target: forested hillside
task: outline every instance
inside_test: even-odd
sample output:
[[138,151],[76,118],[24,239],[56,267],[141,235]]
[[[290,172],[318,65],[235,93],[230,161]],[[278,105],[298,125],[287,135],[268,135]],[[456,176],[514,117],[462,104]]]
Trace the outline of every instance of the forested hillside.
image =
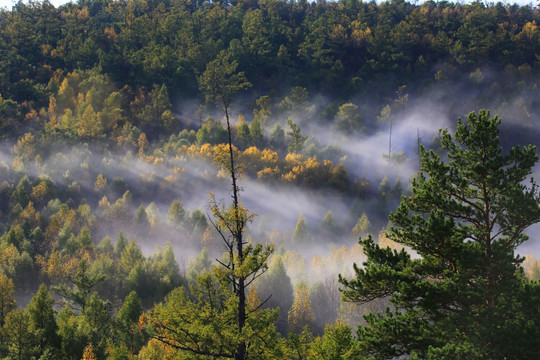
[[[437,130],[457,127],[456,119],[485,107],[492,111],[468,119],[472,135],[494,140],[489,154],[508,153],[511,146],[537,144],[540,112],[540,8],[529,5],[434,2],[290,1],[83,0],[56,8],[47,1],[22,3],[0,10],[0,358],[17,359],[181,359],[230,358],[241,359],[383,359],[401,356],[458,359],[534,358],[537,347],[525,342],[511,345],[531,349],[514,355],[481,352],[485,333],[462,343],[458,330],[450,335],[441,330],[464,319],[440,314],[447,310],[467,308],[467,317],[521,315],[538,304],[539,290],[526,280],[540,280],[539,251],[520,260],[513,251],[526,240],[520,233],[536,222],[534,205],[522,211],[529,219],[502,208],[487,231],[516,232],[516,239],[483,266],[471,267],[471,259],[454,262],[403,234],[411,226],[401,208],[427,215],[450,204],[416,193],[419,170],[434,178],[433,162],[454,160],[452,141]],[[535,172],[533,150],[512,150],[512,162],[502,159],[492,167],[506,171],[520,162],[520,171],[499,182],[520,183]],[[470,303],[431,301],[447,308],[438,312],[417,299],[428,293],[449,294],[431,287],[426,279],[448,280]],[[494,274],[509,281],[499,285],[506,304],[483,309],[479,287],[462,293],[462,284],[492,284]],[[423,326],[383,311],[390,303],[404,310],[403,317],[425,310]],[[517,320],[500,325],[499,340],[520,333],[511,327],[533,330]],[[535,189],[508,186],[493,195],[516,199],[520,190],[536,197]],[[426,331],[403,338],[398,330],[378,342],[386,329],[412,329],[417,325]],[[428,234],[466,234],[434,220],[441,229]],[[480,278],[447,274],[474,268]],[[468,209],[459,207],[446,213],[457,219]],[[241,326],[234,323],[241,307],[247,312]],[[385,320],[361,316],[381,311]],[[352,267],[367,261],[366,272]],[[380,281],[367,289],[361,282]],[[463,179],[479,170],[473,166]],[[487,330],[476,324],[464,328]],[[419,255],[428,265],[417,265]],[[444,348],[448,340],[459,345]],[[503,121],[489,120],[498,113]],[[405,289],[398,281],[414,284]]]

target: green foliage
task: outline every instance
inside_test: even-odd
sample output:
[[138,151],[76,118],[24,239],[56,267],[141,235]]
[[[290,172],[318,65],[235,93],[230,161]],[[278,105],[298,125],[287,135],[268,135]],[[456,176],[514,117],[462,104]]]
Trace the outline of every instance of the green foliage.
[[256,147],[260,149],[263,147],[264,143],[264,138],[263,131],[261,125],[261,121],[256,118],[250,123],[249,127],[249,131],[251,139],[251,144]]
[[307,228],[307,224],[305,218],[302,213],[301,213],[298,219],[294,230],[292,235],[292,239],[295,243],[300,244],[302,244],[308,242],[313,239]]
[[358,237],[362,238],[367,236],[367,235],[371,233],[372,229],[372,225],[366,213],[362,213],[362,215],[358,220],[356,224],[352,230],[352,233]]
[[9,357],[15,359],[30,359],[33,355],[37,353],[37,343],[36,338],[30,327],[30,317],[23,309],[17,308],[8,313],[5,319],[3,329],[3,333],[6,338],[5,342],[7,345]]
[[315,339],[312,344],[309,350],[307,359],[312,360],[318,359],[333,360],[354,359],[353,354],[354,339],[353,337],[351,328],[343,323],[337,322],[325,326],[324,335]]
[[53,290],[65,298],[69,300],[71,305],[79,308],[83,314],[86,306],[92,293],[92,289],[98,282],[103,281],[104,277],[102,274],[98,274],[90,275],[88,269],[88,262],[84,259],[79,262],[77,271],[74,277],[69,277],[73,287],[70,287],[65,284],[61,284],[53,287]]
[[175,199],[171,204],[169,208],[167,218],[167,222],[172,226],[177,227],[181,226],[184,220],[185,212],[182,202],[178,199]]
[[336,117],[336,121],[334,125],[339,131],[345,134],[349,134],[361,131],[362,127],[362,120],[357,106],[351,103],[347,103],[340,106],[337,113]]
[[[82,1],[57,8],[48,2],[20,2],[0,13],[0,139],[7,140],[0,166],[0,272],[10,277],[0,278],[0,322],[15,308],[14,295],[28,299],[40,280],[59,287],[79,313],[65,308],[57,316],[61,344],[54,345],[51,322],[38,324],[39,307],[44,319],[51,319],[48,292],[41,287],[24,314],[12,315],[20,320],[19,334],[29,333],[26,354],[3,341],[0,356],[80,359],[85,348],[94,355],[119,359],[136,355],[142,344],[124,337],[122,344],[111,344],[121,335],[109,333],[102,299],[109,299],[117,310],[130,290],[136,290],[144,307],[150,307],[172,289],[184,283],[170,245],[147,257],[120,232],[114,248],[109,240],[96,247],[91,236],[125,231],[127,235],[174,239],[175,247],[208,245],[220,236],[209,227],[204,211],[184,209],[182,203],[172,202],[165,227],[155,205],[137,209],[130,203],[170,203],[173,186],[189,191],[182,174],[202,158],[210,160],[216,148],[202,145],[228,143],[228,132],[222,121],[208,118],[196,133],[195,128],[213,109],[204,107],[195,115],[189,100],[204,97],[223,106],[228,121],[228,109],[236,95],[253,84],[254,92],[238,100],[255,116],[231,132],[239,148],[259,147],[240,154],[247,175],[275,185],[290,184],[358,193],[359,205],[372,194],[385,209],[397,204],[403,190],[401,183],[382,182],[379,192],[365,180],[349,179],[341,151],[304,137],[296,123],[289,133],[293,155],[286,157],[285,131],[278,122],[289,116],[307,126],[325,119],[332,130],[348,134],[371,131],[377,114],[386,128],[408,111],[406,87],[430,93],[435,85],[459,85],[472,93],[444,92],[439,101],[455,105],[491,102],[523,123],[535,118],[539,45],[538,11],[532,6],[474,3],[470,4],[342,1],[317,3],[268,1],[256,2]],[[403,265],[399,284],[381,280],[378,285],[392,286],[406,307],[428,309],[429,326],[403,341],[415,347],[420,337],[433,338],[469,319],[464,315],[442,324],[437,317],[454,299],[469,313],[486,322],[466,328],[472,340],[454,334],[428,348],[406,354],[413,358],[498,358],[477,349],[490,338],[495,352],[512,344],[520,350],[505,357],[532,358],[538,348],[531,339],[537,319],[536,308],[537,288],[508,275],[516,271],[520,277],[519,258],[506,254],[513,266],[503,265],[492,271],[487,260],[504,258],[506,251],[526,239],[518,236],[505,250],[502,239],[491,255],[481,256],[480,241],[457,247],[458,228],[465,233],[470,223],[458,219],[453,227],[434,215],[443,230],[451,229],[451,250],[442,255],[426,241],[416,246],[424,261],[384,252],[380,257]],[[254,282],[263,300],[274,294],[262,308],[281,307],[280,332],[287,332],[283,320],[292,304],[292,286],[283,266],[270,266],[269,272]],[[269,249],[259,246],[267,237],[284,241],[285,235],[246,233],[248,255],[224,262],[236,270],[220,273],[233,279],[260,266],[258,274],[265,270]],[[512,186],[492,194],[496,204],[512,199],[520,211],[493,211],[492,220],[508,239],[522,225],[515,225],[535,212]],[[381,343],[387,328],[409,330],[414,321],[391,312],[393,318],[363,337]],[[297,336],[281,358],[305,358],[309,356],[312,338]],[[420,267],[428,279],[453,275],[449,286],[423,282],[411,291],[409,272]],[[145,346],[149,358],[170,359],[173,351],[152,341]],[[493,279],[496,307],[486,310],[479,289]],[[190,267],[189,282],[196,283],[195,274],[211,268],[208,252]],[[454,178],[477,171],[472,165],[466,173],[444,175],[469,199],[477,194]],[[369,218],[362,216],[353,230],[356,236],[373,233]],[[404,153],[394,151],[389,143],[388,163],[412,165]],[[318,321],[315,296],[326,297],[321,283],[313,283],[310,298]],[[244,218],[223,208],[222,228]],[[449,208],[452,198],[414,196]],[[411,202],[408,209],[429,219],[432,211]],[[460,263],[455,257],[474,245],[476,252]],[[471,215],[476,208],[463,205],[447,210]],[[333,222],[328,215],[321,236],[329,237]],[[438,137],[430,147],[443,157],[443,145]],[[84,314],[81,304],[93,299],[92,312]],[[271,129],[269,145],[276,151],[265,149],[264,132]],[[295,238],[305,238],[305,222],[296,232]],[[83,273],[77,272],[81,258],[88,263]],[[348,357],[363,358],[362,347]],[[130,174],[135,160],[140,174]],[[501,169],[506,171],[515,165],[503,162]],[[461,286],[468,281],[472,284],[466,292]],[[371,104],[359,108],[352,101]],[[204,172],[205,181],[216,174]],[[537,268],[526,274],[536,278]],[[353,216],[358,216],[363,209],[354,209]],[[90,327],[97,326],[103,334],[98,334]],[[428,290],[431,297],[421,298]]]
[[376,358],[387,358],[408,354],[415,358],[464,358],[503,359],[509,354],[522,358],[534,358],[538,349],[534,342],[539,315],[536,310],[540,292],[539,284],[526,282],[520,267],[520,258],[515,255],[515,248],[528,239],[524,229],[540,220],[540,213],[538,189],[534,181],[528,187],[524,183],[537,159],[534,146],[515,147],[503,155],[498,136],[499,117],[491,118],[489,112],[483,110],[478,114],[470,113],[465,123],[459,119],[454,140],[447,130],[440,132],[442,145],[450,161],[445,163],[437,154],[421,149],[422,171],[412,182],[412,195],[404,198],[397,210],[390,217],[394,225],[389,235],[393,241],[408,246],[420,256],[414,258],[404,250],[398,251],[377,246],[370,237],[362,242],[368,259],[364,268],[354,267],[356,278],[351,280],[341,279],[346,300],[365,303],[375,299],[389,297],[394,309],[388,308],[385,313],[365,316],[367,326],[358,328],[359,350]]
[[272,129],[270,133],[270,142],[273,147],[278,149],[283,147],[285,143],[285,132],[284,130],[279,123],[276,123]]
[[237,72],[238,63],[230,58],[232,55],[222,50],[213,61],[209,62],[204,72],[199,79],[199,84],[201,91],[205,94],[207,102],[218,102],[223,105],[224,109],[228,108],[233,97],[238,91],[245,90],[252,85],[247,80],[243,72]]
[[294,301],[294,290],[289,276],[288,276],[281,256],[274,255],[270,264],[269,269],[264,275],[259,278],[255,284],[257,292],[264,303],[264,307],[270,309],[279,309],[279,317],[276,323],[277,330],[282,334],[286,334],[288,327],[288,313]]
[[286,133],[290,137],[290,141],[288,147],[288,151],[291,153],[301,153],[303,149],[305,141],[307,140],[307,136],[302,136],[301,132],[301,128],[289,118],[287,122],[291,130]]
[[301,113],[307,109],[308,105],[308,92],[306,88],[300,87],[293,87],[290,92],[279,105],[280,108],[289,112],[290,113]]
[[212,259],[210,259],[208,252],[208,248],[204,247],[198,255],[193,259],[191,259],[188,265],[187,278],[190,284],[196,284],[198,276],[206,274],[210,272],[212,268]]
[[191,354],[197,358],[207,356],[232,357],[240,343],[244,341],[248,344],[246,351],[249,359],[279,359],[283,357],[281,341],[275,330],[273,323],[276,321],[278,313],[274,310],[250,309],[241,336],[238,332],[237,322],[238,310],[237,297],[232,294],[227,285],[217,283],[211,274],[207,274],[200,277],[196,286],[192,287],[193,299],[188,296],[183,288],[177,288],[168,295],[165,302],[156,306],[147,316],[147,320],[155,329],[155,337],[180,353]]
[[4,274],[0,272],[0,327],[4,326],[5,321],[6,317],[10,312],[16,308],[16,303],[14,295],[15,291],[14,285],[13,281]]
[[220,123],[213,118],[212,117],[208,117],[200,129],[196,132],[196,141],[198,145],[209,144],[215,145],[225,143],[227,142],[227,132]]
[[38,349],[38,356],[41,356],[47,352],[60,347],[60,339],[57,334],[58,328],[55,317],[56,315],[53,307],[54,301],[45,284],[42,284],[39,288],[38,292],[34,295],[26,309],[29,316],[29,328],[36,338]]
[[249,127],[245,121],[242,121],[238,126],[238,128],[235,139],[235,145],[239,148],[243,150],[251,144],[252,140]]

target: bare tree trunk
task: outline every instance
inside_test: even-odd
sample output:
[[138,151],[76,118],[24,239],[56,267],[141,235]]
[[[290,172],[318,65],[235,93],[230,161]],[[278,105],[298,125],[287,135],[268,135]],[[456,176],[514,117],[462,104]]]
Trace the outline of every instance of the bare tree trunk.
[[[227,125],[229,151],[230,163],[230,168],[233,192],[233,201],[235,221],[235,236],[237,254],[240,264],[242,264],[244,259],[243,252],[243,222],[241,218],[239,207],[237,179],[232,141],[232,137],[228,109],[228,104],[224,103],[224,109]],[[241,274],[238,278],[238,282],[235,286],[238,299],[238,328],[240,336],[241,336],[246,320],[246,304],[245,279]],[[246,359],[246,345],[244,341],[240,341],[235,355],[235,359],[240,360]]]

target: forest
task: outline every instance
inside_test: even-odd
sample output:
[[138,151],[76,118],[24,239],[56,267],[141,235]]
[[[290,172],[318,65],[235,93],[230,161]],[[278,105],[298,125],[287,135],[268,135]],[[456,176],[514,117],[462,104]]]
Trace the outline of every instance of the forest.
[[419,359],[537,359],[540,352],[540,245],[539,240],[540,192],[533,179],[540,179],[536,151],[540,132],[535,124],[540,116],[540,7],[531,4],[382,1],[190,0],[81,0],[56,7],[48,1],[20,1],[0,13],[0,359],[152,359],[288,359],[292,360]]

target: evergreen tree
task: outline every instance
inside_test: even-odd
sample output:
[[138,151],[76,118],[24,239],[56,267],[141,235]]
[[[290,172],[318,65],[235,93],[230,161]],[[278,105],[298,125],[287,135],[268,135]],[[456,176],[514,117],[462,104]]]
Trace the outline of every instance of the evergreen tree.
[[235,141],[236,147],[237,145],[239,149],[243,150],[248,147],[251,143],[252,142],[251,138],[250,129],[246,122],[244,120],[240,120],[238,125],[238,129],[236,134]]
[[248,309],[247,298],[247,289],[267,268],[266,262],[273,250],[273,246],[251,245],[245,241],[244,234],[247,224],[254,217],[240,203],[239,194],[240,190],[237,182],[240,175],[232,142],[229,108],[232,97],[235,93],[250,86],[242,72],[236,72],[237,63],[230,60],[230,55],[222,51],[215,60],[209,63],[199,81],[201,89],[205,92],[208,101],[217,102],[221,105],[226,119],[228,139],[228,146],[216,152],[214,161],[231,177],[231,193],[233,201],[230,207],[218,204],[212,196],[210,202],[213,218],[211,222],[223,241],[226,251],[219,267],[213,273],[200,277],[194,289],[194,298],[190,299],[182,288],[177,288],[170,293],[164,306],[158,306],[149,319],[156,329],[156,338],[174,348],[192,354],[215,358],[224,357],[239,360],[280,358],[279,338],[273,324],[276,320],[277,312],[258,309]]
[[264,304],[264,308],[279,308],[280,312],[279,318],[276,324],[277,329],[280,333],[285,335],[287,333],[288,323],[288,313],[294,301],[294,289],[291,283],[291,280],[287,273],[281,256],[274,256],[271,262],[268,272],[258,279],[256,286],[256,290]]
[[301,244],[312,239],[311,234],[309,233],[304,215],[301,213],[297,221],[297,223],[293,232],[292,236],[292,240],[297,244]]
[[183,223],[185,214],[185,210],[184,210],[182,202],[178,199],[175,199],[171,204],[171,206],[169,207],[167,219],[168,224],[174,227],[178,227]]
[[37,352],[37,343],[36,338],[30,327],[30,319],[28,314],[22,308],[16,308],[7,315],[5,321],[3,328],[3,332],[6,337],[6,341],[8,348],[9,358],[20,360],[31,359]]
[[288,146],[288,151],[291,153],[299,153],[303,150],[305,141],[307,140],[307,136],[302,136],[301,129],[293,120],[289,118],[287,122],[291,130],[286,133],[290,138],[290,142]]
[[276,123],[272,129],[270,133],[270,141],[272,146],[276,149],[278,149],[284,146],[285,142],[285,132],[284,130],[279,123]]
[[359,237],[364,237],[369,234],[370,234],[372,230],[372,226],[370,221],[366,213],[362,213],[362,216],[360,217],[352,230],[353,234]]
[[16,308],[15,293],[15,289],[13,281],[4,274],[0,272],[0,328],[4,325],[5,319],[8,313]]
[[117,238],[114,248],[114,252],[115,256],[119,258],[126,247],[128,243],[128,238],[124,235],[122,231],[120,231]]
[[82,313],[84,313],[85,307],[91,295],[93,287],[98,283],[104,280],[104,276],[101,274],[96,274],[90,275],[88,267],[88,263],[86,259],[83,259],[79,261],[77,272],[74,276],[68,276],[69,280],[74,285],[71,287],[63,283],[57,286],[52,287],[53,290],[63,297],[70,301],[70,305],[78,307]]
[[256,118],[250,123],[249,128],[251,137],[251,141],[253,145],[260,149],[262,149],[262,148],[264,144],[264,138],[263,131],[261,125],[261,123],[259,119]]
[[404,356],[415,359],[425,358],[450,359],[536,359],[540,351],[540,286],[525,279],[520,264],[522,260],[514,250],[528,238],[522,231],[540,220],[540,198],[536,184],[524,185],[537,159],[535,146],[515,147],[503,156],[498,135],[499,117],[491,118],[489,112],[482,110],[479,114],[471,113],[465,123],[459,118],[454,139],[446,129],[440,133],[443,148],[450,162],[445,162],[435,153],[421,149],[422,171],[412,182],[412,195],[404,198],[396,212],[390,216],[394,225],[389,235],[392,240],[412,248],[419,256],[413,257],[404,250],[398,251],[378,247],[370,237],[362,242],[368,259],[364,268],[355,267],[356,279],[340,279],[345,288],[344,295],[347,300],[364,303],[377,299],[389,297],[394,309],[388,308],[384,314],[371,314],[366,317],[367,325],[358,329],[359,348],[364,355],[376,359],[385,359]]
[[149,222],[147,213],[143,205],[140,205],[136,212],[133,220],[134,220],[136,226],[140,232],[142,234],[146,234],[148,231],[150,227],[150,223]]
[[59,348],[60,343],[60,339],[57,333],[58,328],[55,317],[55,312],[53,308],[54,301],[45,284],[42,284],[39,288],[37,293],[31,300],[26,310],[27,310],[30,320],[30,330],[33,332],[37,339],[39,356],[43,355],[48,348]]
[[317,359],[332,360],[355,359],[353,349],[354,345],[354,341],[351,328],[346,324],[339,322],[335,322],[335,323],[327,325],[324,330],[324,335],[315,339],[312,344],[308,352],[307,360],[319,360]]

